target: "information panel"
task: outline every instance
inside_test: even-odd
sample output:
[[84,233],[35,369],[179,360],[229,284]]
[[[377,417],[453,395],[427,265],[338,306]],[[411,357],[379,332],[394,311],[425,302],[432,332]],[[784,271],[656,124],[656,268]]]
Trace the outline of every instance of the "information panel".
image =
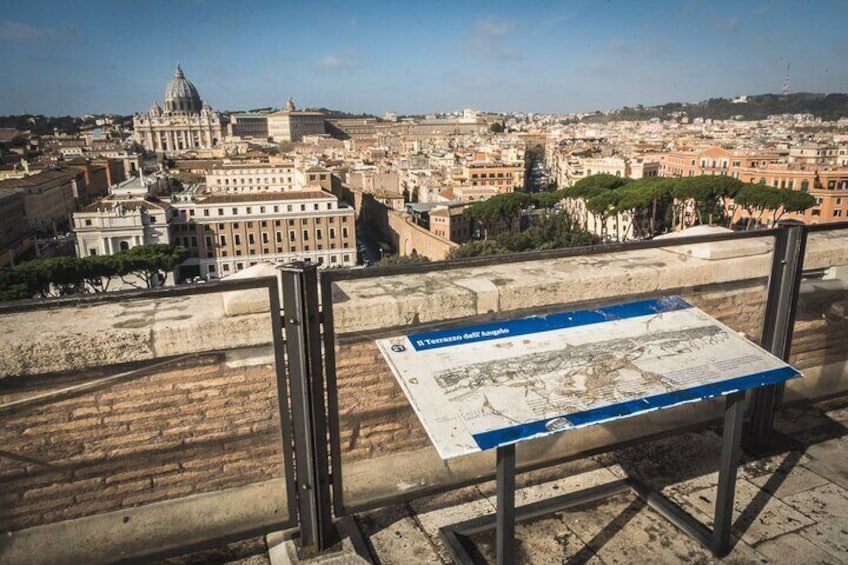
[[787,380],[800,376],[799,372],[677,296],[614,305],[593,310],[572,311],[377,340],[377,344],[442,458],[446,459],[512,443]]

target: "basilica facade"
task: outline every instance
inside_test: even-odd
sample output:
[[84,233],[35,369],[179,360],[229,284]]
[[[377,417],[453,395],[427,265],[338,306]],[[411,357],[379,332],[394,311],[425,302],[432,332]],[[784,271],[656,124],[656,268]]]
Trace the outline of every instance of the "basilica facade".
[[174,154],[191,149],[215,147],[222,137],[222,117],[206,103],[201,101],[197,89],[186,77],[178,64],[174,77],[167,85],[164,98],[164,109],[156,102],[147,113],[135,114],[133,121],[136,140],[143,145],[146,150],[166,154]]

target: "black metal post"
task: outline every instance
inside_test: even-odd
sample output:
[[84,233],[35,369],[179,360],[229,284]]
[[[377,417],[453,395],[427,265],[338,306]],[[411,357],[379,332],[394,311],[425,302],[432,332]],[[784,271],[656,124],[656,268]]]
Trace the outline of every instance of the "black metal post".
[[331,519],[324,388],[321,356],[320,323],[318,308],[318,292],[317,265],[294,263],[280,268],[282,279],[287,361],[290,382],[295,451],[296,481],[302,545],[322,552],[336,542],[336,535]]
[[515,562],[514,558],[515,528],[515,444],[497,447],[497,467],[496,471],[497,491],[496,526],[496,555],[498,565],[511,565]]
[[741,440],[744,417],[744,408],[745,392],[738,392],[728,395],[725,411],[718,485],[715,509],[712,552],[719,558],[730,552],[730,541],[738,463],[741,449]]
[[[780,228],[776,234],[772,268],[769,279],[767,300],[762,332],[761,346],[769,352],[785,361],[789,358],[807,237],[805,225],[787,221],[778,223]],[[762,445],[770,441],[775,412],[782,402],[784,383],[756,389],[752,394],[750,409],[750,425],[746,439],[752,446]]]

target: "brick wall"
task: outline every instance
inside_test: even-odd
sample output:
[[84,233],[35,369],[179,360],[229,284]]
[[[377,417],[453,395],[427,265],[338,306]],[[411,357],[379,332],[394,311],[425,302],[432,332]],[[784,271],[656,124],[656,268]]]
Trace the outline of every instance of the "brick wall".
[[[275,370],[270,364],[229,369],[225,353],[203,356],[142,377],[40,406],[22,408],[3,413],[0,440],[0,531],[12,530],[199,493],[240,486],[283,475]],[[5,401],[54,389],[59,381],[66,386],[88,375],[76,375],[0,380],[0,393]]]

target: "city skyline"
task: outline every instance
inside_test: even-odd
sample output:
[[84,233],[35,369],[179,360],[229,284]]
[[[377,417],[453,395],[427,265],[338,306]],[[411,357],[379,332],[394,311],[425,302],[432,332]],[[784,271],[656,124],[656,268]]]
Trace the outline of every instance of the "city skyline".
[[159,101],[178,61],[204,100],[220,111],[283,105],[290,96],[302,107],[327,107],[352,112],[416,114],[459,110],[466,107],[499,112],[567,113],[781,91],[786,65],[791,63],[790,92],[844,92],[848,83],[848,39],[840,37],[839,23],[847,5],[844,1],[823,1],[808,5],[793,2],[685,3],[655,2],[494,3],[468,2],[457,5],[374,2],[351,5],[335,2],[277,4],[261,2],[242,4],[198,0],[151,5],[142,10],[121,3],[88,2],[82,7],[55,2],[12,2],[0,20],[0,69],[8,84],[0,96],[0,114],[40,114],[140,113]]

